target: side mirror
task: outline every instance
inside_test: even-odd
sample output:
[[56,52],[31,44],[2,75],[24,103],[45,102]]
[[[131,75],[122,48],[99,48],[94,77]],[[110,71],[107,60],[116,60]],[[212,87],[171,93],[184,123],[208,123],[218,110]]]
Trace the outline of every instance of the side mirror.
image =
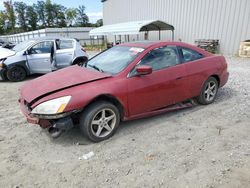
[[24,51],[23,55],[30,55],[31,53],[30,49],[29,49],[25,51]]
[[141,66],[136,67],[136,71],[138,74],[139,75],[147,75],[152,73],[152,67],[151,66],[143,65]]

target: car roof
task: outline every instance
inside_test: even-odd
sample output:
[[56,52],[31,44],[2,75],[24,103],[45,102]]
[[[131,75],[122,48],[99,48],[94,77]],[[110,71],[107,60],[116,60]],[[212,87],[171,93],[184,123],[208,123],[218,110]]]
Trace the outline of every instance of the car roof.
[[181,46],[185,48],[189,48],[197,51],[203,54],[204,55],[208,56],[212,55],[212,54],[202,49],[197,47],[197,46],[182,42],[172,41],[138,41],[134,42],[124,43],[120,44],[121,46],[138,47],[142,48],[147,49],[147,48],[156,47],[160,45],[168,45]]
[[135,42],[122,43],[119,45],[124,46],[129,46],[138,47],[147,48],[159,43],[159,41],[137,41]]
[[26,41],[36,41],[51,40],[57,40],[55,39],[64,40],[78,40],[73,38],[62,37],[58,36],[60,37],[45,37],[33,38]]
[[135,41],[137,42],[133,42],[123,43],[119,45],[126,46],[131,46],[138,47],[147,48],[160,45],[169,45],[184,46],[193,46],[191,45],[183,42],[169,41]]

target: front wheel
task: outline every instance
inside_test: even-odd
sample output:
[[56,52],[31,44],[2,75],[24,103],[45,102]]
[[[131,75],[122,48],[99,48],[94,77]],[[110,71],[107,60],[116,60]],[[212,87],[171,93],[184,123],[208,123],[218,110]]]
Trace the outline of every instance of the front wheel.
[[218,89],[218,82],[214,77],[210,77],[204,84],[202,88],[202,90],[199,97],[197,98],[199,99],[197,99],[199,103],[205,105],[213,103],[216,97]]
[[86,135],[91,141],[95,142],[99,142],[107,139],[111,137],[115,132],[120,122],[120,116],[119,111],[116,106],[108,102],[102,101],[91,104],[82,114],[80,120],[80,127],[84,135]]
[[26,72],[22,67],[16,66],[11,67],[10,69],[8,69],[6,74],[8,79],[9,80],[15,82],[21,81],[25,79],[26,77]]

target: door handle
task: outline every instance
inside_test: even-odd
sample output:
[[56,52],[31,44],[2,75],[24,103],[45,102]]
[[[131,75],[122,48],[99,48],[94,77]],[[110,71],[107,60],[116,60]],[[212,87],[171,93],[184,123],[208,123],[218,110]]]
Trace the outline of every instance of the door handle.
[[178,80],[182,79],[182,77],[177,77],[176,80]]

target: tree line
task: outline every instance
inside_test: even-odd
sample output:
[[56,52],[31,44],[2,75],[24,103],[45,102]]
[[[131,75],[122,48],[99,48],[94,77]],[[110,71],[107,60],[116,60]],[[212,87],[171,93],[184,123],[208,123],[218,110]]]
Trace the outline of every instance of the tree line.
[[102,25],[102,19],[98,20],[95,24],[89,23],[89,19],[85,11],[85,7],[86,6],[82,5],[77,8],[67,8],[62,5],[56,3],[52,3],[51,0],[42,1],[38,1],[32,5],[28,5],[24,2],[16,1],[14,3],[10,0],[3,2],[5,9],[6,10],[0,11],[0,34],[9,34],[29,31],[38,29],[42,29],[48,27],[68,27],[66,26],[73,27],[97,27]]

